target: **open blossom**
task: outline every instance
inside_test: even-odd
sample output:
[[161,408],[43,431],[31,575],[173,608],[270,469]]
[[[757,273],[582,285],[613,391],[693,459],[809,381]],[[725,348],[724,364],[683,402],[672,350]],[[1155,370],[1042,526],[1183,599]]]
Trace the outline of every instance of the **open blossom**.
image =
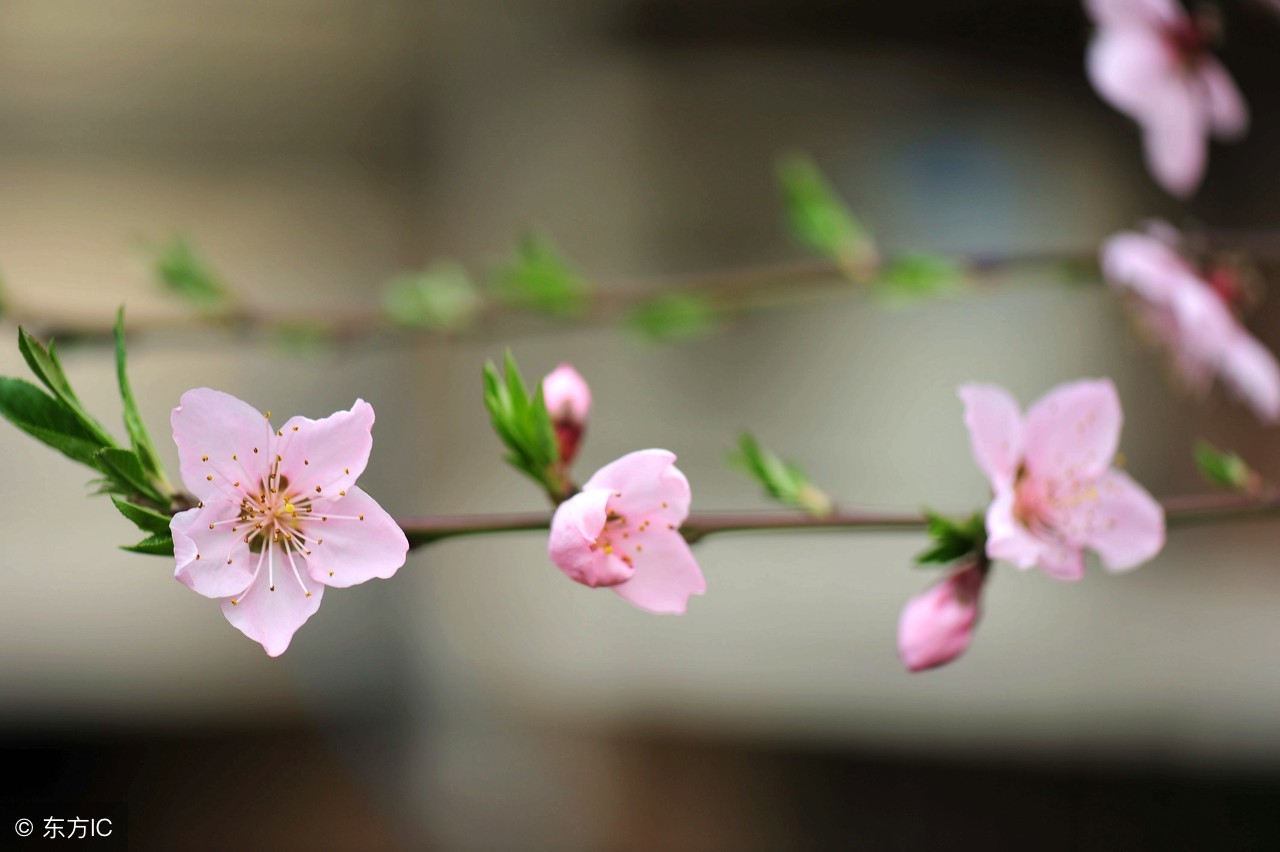
[[170,416],[184,485],[200,502],[198,507],[177,514],[170,523],[175,543],[176,578],[200,594],[221,600],[223,612],[230,623],[275,657],[286,650],[295,631],[319,608],[325,587],[347,587],[374,578],[389,578],[404,563],[409,542],[393,519],[355,483],[367,464],[372,445],[373,407],[359,399],[352,408],[319,420],[296,416],[274,431],[268,418],[244,402],[225,393],[203,388],[186,392]]
[[1102,248],[1101,263],[1105,276],[1114,285],[1133,294],[1141,324],[1170,351],[1177,374],[1193,392],[1205,393],[1216,375],[1254,410],[1258,417],[1271,423],[1280,418],[1280,366],[1273,354],[1247,331],[1233,312],[1241,292],[1229,270],[1218,270],[1204,277],[1178,252],[1176,231],[1158,223],[1150,234],[1127,232],[1112,237]]
[[1085,6],[1098,28],[1088,52],[1087,69],[1094,87],[1112,106],[1134,119],[1142,127],[1147,164],[1155,178],[1168,192],[1185,197],[1197,189],[1205,170],[1209,134],[1225,140],[1242,136],[1248,125],[1248,110],[1231,76],[1208,48],[1211,33],[1205,22],[1190,17],[1177,0],[1086,0]]
[[564,465],[572,464],[585,432],[591,404],[591,395],[589,387],[581,375],[570,364],[561,364],[542,380],[543,398],[554,425],[561,460]]
[[1075,580],[1084,576],[1083,550],[1093,550],[1108,570],[1126,570],[1152,558],[1162,549],[1165,539],[1164,510],[1140,485],[1112,465],[1117,450],[1123,418],[1117,392],[1109,379],[1069,382],[1050,391],[1022,414],[1015,399],[1000,386],[970,383],[959,389],[975,461],[990,481],[995,496],[986,514],[987,555],[1024,569],[1037,566],[1056,579]]
[[971,643],[979,612],[980,597],[987,571],[973,562],[958,569],[923,593],[911,599],[904,608],[899,619],[898,646],[900,658],[910,671],[917,672],[948,663],[964,653]]
[[689,546],[678,530],[690,511],[691,491],[686,477],[673,465],[677,457],[667,450],[651,449],[631,453],[599,469],[576,495],[560,505],[553,518],[549,543],[550,560],[573,580],[591,587],[606,586],[639,608],[658,613],[684,613],[690,596],[704,594],[706,583]]

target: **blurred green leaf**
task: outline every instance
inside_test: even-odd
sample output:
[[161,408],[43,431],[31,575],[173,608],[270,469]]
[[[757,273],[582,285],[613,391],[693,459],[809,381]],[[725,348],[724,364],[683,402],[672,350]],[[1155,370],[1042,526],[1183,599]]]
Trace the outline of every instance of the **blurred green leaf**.
[[384,285],[382,293],[382,306],[388,317],[397,324],[412,327],[442,330],[451,330],[465,327],[471,323],[479,312],[483,303],[481,295],[463,268],[456,263],[442,262],[422,272],[406,274],[393,278]]
[[31,383],[16,378],[0,377],[0,413],[15,426],[75,461],[100,470],[96,455],[103,447],[99,437],[86,427],[81,417],[61,400],[46,393]]
[[832,502],[826,494],[812,484],[805,473],[795,464],[785,461],[759,443],[751,434],[745,432],[740,435],[737,451],[729,455],[730,464],[743,470],[763,487],[769,496],[782,504],[804,510],[818,517],[826,516],[832,512]]
[[224,307],[230,302],[230,294],[221,278],[187,239],[181,236],[176,236],[155,249],[153,262],[155,275],[165,289],[205,310]]
[[111,499],[121,514],[134,524],[142,531],[153,535],[164,536],[169,536],[171,517],[151,509],[131,503],[113,495]]
[[173,557],[174,553],[174,543],[172,537],[167,534],[151,536],[134,545],[121,546],[122,550],[143,554]]
[[1200,439],[1195,448],[1195,458],[1202,475],[1210,482],[1219,486],[1238,491],[1250,491],[1260,482],[1260,476],[1253,471],[1238,454],[1221,451],[1206,441]]
[[484,399],[494,430],[509,451],[504,457],[507,462],[539,484],[556,501],[566,498],[568,485],[559,469],[559,454],[553,425],[545,404],[540,382],[531,397],[513,355],[508,350],[504,358],[504,377],[491,361],[483,369]]
[[293,357],[308,357],[321,352],[333,342],[333,336],[329,330],[317,324],[304,321],[284,321],[271,328],[270,341],[282,354]]
[[792,236],[800,243],[840,263],[851,277],[863,278],[877,262],[877,252],[870,235],[834,190],[813,161],[807,156],[797,154],[782,158],[777,169],[777,177],[785,208],[786,220]]
[[715,328],[718,314],[711,300],[704,294],[673,292],[656,296],[639,303],[627,317],[626,323],[631,329],[650,341],[661,342],[692,338],[706,334]]
[[157,478],[163,481],[164,475],[157,451],[138,410],[128,377],[126,363],[127,359],[124,325],[124,308],[120,307],[114,330],[117,378],[123,405],[123,419],[132,446],[149,478]]
[[928,521],[928,533],[934,544],[916,557],[917,564],[948,563],[956,561],[972,554],[978,554],[985,550],[986,533],[984,516],[980,513],[975,513],[967,518],[953,519],[925,510]]
[[874,292],[877,297],[892,305],[903,306],[927,299],[956,294],[963,289],[964,276],[963,269],[956,261],[941,255],[918,253],[897,258],[886,266],[877,279]]
[[529,234],[518,244],[515,258],[497,271],[494,280],[495,292],[503,301],[518,308],[562,316],[572,316],[580,314],[585,310],[590,291],[587,281],[574,272],[548,238],[535,234]]

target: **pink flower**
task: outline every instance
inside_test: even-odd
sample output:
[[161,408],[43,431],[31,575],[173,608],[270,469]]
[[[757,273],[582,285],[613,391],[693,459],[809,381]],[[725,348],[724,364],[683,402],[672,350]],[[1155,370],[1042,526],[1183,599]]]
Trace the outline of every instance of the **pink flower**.
[[987,556],[1008,561],[1023,569],[1038,565],[1047,575],[1064,580],[1078,580],[1084,573],[1083,553],[1086,548],[1096,552],[1105,568],[1115,571],[1132,568],[1154,557],[1163,548],[1165,532],[1163,508],[1138,484],[1113,466],[1123,420],[1118,396],[1110,379],[1077,381],[1056,387],[1035,403],[1023,417],[1016,400],[1002,387],[974,383],[959,388],[975,461],[989,479],[995,496],[986,514]]
[[973,638],[973,631],[979,616],[979,598],[987,574],[983,568],[971,563],[960,568],[943,580],[909,601],[899,617],[898,650],[904,665],[913,673],[942,665],[955,659],[967,650]]
[[573,580],[591,587],[606,586],[638,607],[655,613],[685,613],[689,596],[704,594],[706,582],[679,528],[688,515],[691,498],[688,480],[674,465],[677,456],[665,450],[653,449],[630,453],[598,470],[577,494],[560,505],[553,518],[549,543],[550,560]]
[[1248,126],[1248,110],[1231,76],[1208,49],[1211,32],[1205,24],[1190,17],[1176,0],[1085,0],[1085,7],[1099,28],[1087,52],[1087,71],[1096,91],[1114,107],[1132,118],[1142,127],[1147,164],[1157,181],[1169,192],[1180,197],[1190,195],[1201,182],[1207,158],[1207,136],[1230,139],[1242,136]]
[[561,461],[566,468],[574,460],[585,431],[591,404],[591,395],[589,387],[581,375],[570,364],[561,364],[541,381],[544,401],[551,416],[556,433]]
[[1216,375],[1262,419],[1271,423],[1280,418],[1280,362],[1244,328],[1232,311],[1232,303],[1239,299],[1239,288],[1224,269],[1204,278],[1177,250],[1177,231],[1157,222],[1151,234],[1128,232],[1112,237],[1102,248],[1101,261],[1104,274],[1113,285],[1133,294],[1141,323],[1171,353],[1176,372],[1193,392],[1204,394]]
[[274,432],[268,419],[241,399],[202,387],[185,393],[170,416],[183,480],[200,505],[176,515],[171,522],[176,558],[175,577],[203,596],[220,599],[225,618],[274,657],[286,650],[295,631],[319,608],[325,586],[344,588],[374,578],[389,578],[404,563],[409,543],[393,519],[354,483],[366,467],[372,444],[373,408],[359,399],[352,408],[317,421],[295,416]]

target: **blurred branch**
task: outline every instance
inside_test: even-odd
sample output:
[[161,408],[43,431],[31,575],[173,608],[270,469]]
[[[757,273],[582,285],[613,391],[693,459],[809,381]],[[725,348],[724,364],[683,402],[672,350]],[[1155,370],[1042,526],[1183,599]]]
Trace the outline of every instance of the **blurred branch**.
[[[926,513],[910,511],[837,510],[820,518],[800,511],[692,512],[680,530],[690,543],[715,533],[788,530],[813,531],[830,530],[851,532],[926,531],[929,521]],[[1280,489],[1272,488],[1253,496],[1225,493],[1186,495],[1162,500],[1168,526],[1185,526],[1203,523],[1243,520],[1280,513]],[[412,546],[416,547],[453,537],[550,529],[550,515],[539,512],[505,514],[431,517],[398,520]]]

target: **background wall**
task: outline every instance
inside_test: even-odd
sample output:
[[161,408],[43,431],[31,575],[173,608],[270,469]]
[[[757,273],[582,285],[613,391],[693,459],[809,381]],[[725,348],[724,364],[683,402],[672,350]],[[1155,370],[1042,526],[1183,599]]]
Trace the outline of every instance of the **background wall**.
[[[171,580],[166,564],[115,550],[133,531],[102,502],[81,500],[84,472],[8,428],[1,429],[0,724],[12,756],[9,790],[129,801],[140,844],[168,848],[217,837],[218,812],[243,814],[237,841],[270,848],[429,845],[444,848],[772,848],[859,839],[870,849],[937,843],[918,821],[967,784],[1015,797],[1023,816],[959,814],[988,845],[1157,846],[1149,825],[1175,813],[1219,842],[1265,837],[1280,753],[1275,524],[1259,521],[1172,532],[1168,553],[1136,573],[1066,585],[1000,568],[974,649],[957,665],[919,677],[904,673],[893,650],[898,610],[932,575],[909,568],[918,535],[742,535],[711,539],[697,550],[711,590],[682,618],[657,618],[563,581],[536,534],[455,541],[414,553],[396,579],[334,594],[279,660],[229,629],[216,606]],[[277,308],[370,306],[389,275],[446,255],[483,271],[531,224],[547,230],[586,275],[608,281],[791,259],[772,182],[775,156],[808,149],[887,247],[935,250],[1085,250],[1153,213],[1230,225],[1276,225],[1276,19],[1241,5],[1228,58],[1256,112],[1248,141],[1214,149],[1207,188],[1187,209],[1165,199],[1143,174],[1136,131],[1089,92],[1081,65],[1088,28],[1075,3],[992,0],[892,8],[830,3],[502,2],[22,3],[0,5],[0,268],[15,312],[103,319],[123,301],[134,318],[180,314],[149,277],[145,246],[186,232],[249,303]],[[740,427],[799,461],[847,505],[970,509],[985,500],[953,391],[964,380],[1000,381],[1028,402],[1057,381],[1110,374],[1125,400],[1127,467],[1157,495],[1200,489],[1188,448],[1202,434],[1268,468],[1275,437],[1230,400],[1182,398],[1106,290],[1028,274],[974,297],[890,312],[856,293],[741,318],[709,338],[654,348],[608,326],[520,332],[498,339],[295,351],[203,331],[139,336],[129,354],[143,412],[159,437],[182,390],[213,385],[277,412],[320,416],[363,396],[377,408],[376,451],[362,484],[398,515],[539,508],[540,496],[502,465],[479,398],[479,365],[510,345],[530,372],[573,361],[592,383],[596,404],[582,471],[646,445],[677,451],[700,508],[762,507],[764,499],[722,460]],[[87,344],[63,355],[91,411],[116,411],[109,352]],[[210,774],[227,774],[202,805],[179,805],[163,791]],[[1109,830],[1085,817],[1098,790],[1110,791]],[[1265,341],[1280,340],[1275,302],[1256,317]],[[0,374],[26,373],[17,351],[0,349]],[[244,743],[270,760],[242,765]]]

